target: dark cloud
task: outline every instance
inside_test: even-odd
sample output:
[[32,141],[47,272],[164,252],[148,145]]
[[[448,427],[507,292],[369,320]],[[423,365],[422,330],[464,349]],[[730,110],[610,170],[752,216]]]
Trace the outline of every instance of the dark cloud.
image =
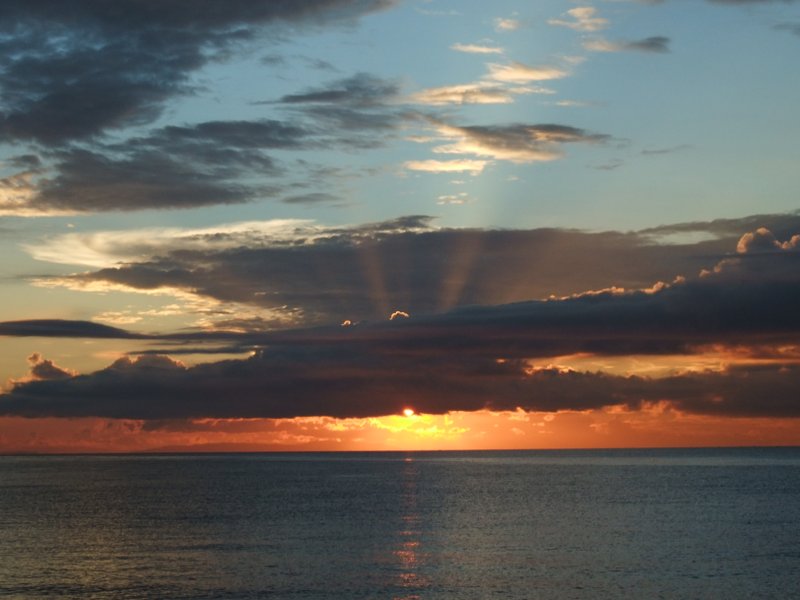
[[6,160],[7,163],[19,169],[31,170],[35,170],[42,166],[42,163],[40,157],[34,154],[24,154],[22,155],[14,156]]
[[351,77],[333,82],[324,87],[310,89],[302,93],[283,96],[279,102],[286,104],[330,104],[345,105],[353,107],[369,107],[382,106],[388,100],[396,97],[399,91],[397,84],[374,76],[367,73],[360,73]]
[[[390,128],[397,124],[398,115],[372,109],[365,90],[373,79],[361,75],[349,86],[360,99],[342,106],[321,108],[317,103],[292,115],[291,120],[212,121],[180,126],[168,126],[152,130],[148,134],[114,143],[100,143],[51,151],[49,156],[54,174],[48,176],[44,169],[14,175],[15,179],[5,182],[6,187],[17,189],[22,185],[31,194],[24,204],[24,210],[43,213],[61,212],[124,211],[147,209],[185,208],[220,204],[239,203],[277,195],[280,185],[275,182],[283,172],[268,152],[339,147],[371,148],[382,143],[380,139],[363,131]],[[296,203],[323,202],[323,195],[295,197]],[[39,166],[34,155],[27,155],[27,165]],[[21,204],[14,202],[8,208],[19,209]]]
[[83,0],[66,4],[56,0],[9,0],[0,6],[0,71],[0,131],[6,139],[33,140],[51,145],[94,136],[107,129],[148,123],[158,116],[168,98],[193,91],[189,75],[212,60],[223,58],[238,44],[253,40],[271,25],[321,24],[349,19],[392,5],[392,0],[301,0],[294,2],[257,2],[234,0],[223,5],[209,0],[160,2],[149,0]]
[[628,50],[659,53],[666,53],[670,51],[669,46],[670,38],[663,36],[653,36],[644,39],[626,42],[624,44],[624,48]]
[[341,203],[341,199],[333,194],[321,192],[306,193],[308,194],[295,195],[284,198],[282,202],[289,204],[317,205],[322,204],[334,204]]
[[532,369],[522,361],[489,361],[428,357],[423,360],[401,356],[390,361],[367,354],[351,354],[332,347],[266,357],[261,355],[242,361],[224,361],[188,368],[166,357],[152,356],[121,360],[94,374],[63,379],[17,383],[10,393],[0,396],[0,414],[33,417],[99,417],[153,420],[201,418],[285,418],[303,416],[362,417],[398,414],[412,399],[416,411],[437,414],[453,411],[472,411],[481,409],[541,411],[584,410],[616,405],[636,409],[647,403],[666,402],[685,412],[740,417],[800,417],[800,405],[794,392],[800,384],[800,369],[796,365],[738,367],[719,372],[686,373],[661,379],[582,372],[551,368]]
[[[512,230],[432,229],[426,217],[411,217],[349,229],[331,230],[310,240],[304,237],[278,244],[262,236],[230,237],[227,248],[206,250],[161,244],[154,252],[158,253],[139,262],[72,276],[74,282],[107,282],[139,289],[178,288],[220,300],[241,302],[268,308],[290,307],[302,310],[307,323],[339,323],[343,320],[385,319],[393,310],[402,309],[415,315],[439,312],[458,305],[504,303],[571,294],[614,286],[629,289],[648,287],[657,281],[672,281],[677,275],[692,275],[716,263],[717,257],[732,252],[745,229],[730,225],[731,231],[704,241],[665,245],[653,239],[673,232],[590,232],[556,229]],[[140,256],[147,249],[136,248]]]
[[631,51],[657,53],[669,53],[670,38],[663,36],[653,36],[644,39],[631,41],[621,40],[611,41],[601,38],[588,39],[584,41],[584,47],[589,50],[597,52],[610,52]]
[[800,22],[786,22],[784,23],[780,23],[774,26],[774,29],[781,31],[787,31],[797,36],[800,36]]
[[[327,61],[306,56],[300,55],[295,55],[291,58],[298,60],[302,64],[308,68],[324,71],[338,71],[334,65]],[[289,63],[288,57],[277,54],[269,54],[262,57],[260,63],[271,66],[283,66]]]
[[96,338],[134,339],[146,337],[139,334],[134,334],[117,328],[86,321],[76,321],[53,319],[43,319],[39,320],[25,320],[0,322],[0,335],[4,336],[27,337],[37,336],[44,337],[73,337]]
[[30,376],[35,380],[51,380],[66,379],[75,376],[76,373],[58,366],[51,360],[45,359],[38,353],[35,353],[28,357],[28,360],[31,365]]
[[498,126],[467,126],[458,128],[470,138],[481,141],[489,145],[507,146],[523,148],[532,141],[537,142],[557,142],[562,143],[585,142],[603,142],[609,139],[608,135],[591,133],[579,128],[557,124],[536,124],[532,125],[520,124]]
[[[758,417],[800,417],[800,405],[795,392],[800,384],[800,368],[790,354],[772,353],[792,361],[774,364],[738,364],[719,371],[688,372],[657,378],[581,372],[540,365],[562,355],[587,354],[608,356],[638,354],[690,355],[709,347],[754,347],[754,354],[763,354],[763,348],[800,345],[800,236],[781,243],[764,229],[741,238],[738,251],[701,276],[636,292],[597,291],[564,298],[488,306],[465,306],[445,313],[419,316],[409,310],[411,317],[350,326],[276,331],[167,334],[151,341],[193,343],[205,341],[260,350],[246,360],[228,360],[188,367],[163,355],[141,355],[137,360],[123,359],[96,373],[48,381],[17,382],[0,400],[1,413],[28,416],[92,416],[145,419],[182,419],[196,417],[285,417],[319,415],[359,417],[396,413],[412,399],[417,411],[439,413],[456,410],[580,410],[615,405],[636,409],[646,403],[664,402],[690,413]],[[107,337],[125,337],[119,330],[58,322],[5,323],[0,331],[21,335],[51,329],[78,336],[85,330]]]
[[685,234],[707,234],[720,238],[730,248],[735,248],[737,240],[747,233],[755,231],[762,227],[771,231],[779,239],[789,239],[800,230],[800,210],[785,214],[761,214],[732,219],[720,219],[664,225],[645,229],[638,233],[647,236],[657,237]]
[[219,167],[203,168],[198,163],[186,162],[165,153],[143,150],[115,156],[88,150],[70,150],[59,153],[58,176],[43,182],[37,195],[29,202],[29,206],[44,212],[52,210],[77,211],[124,211],[148,209],[183,208],[208,205],[243,202],[253,197],[254,190],[230,179],[236,173]]
[[554,160],[563,156],[562,145],[570,143],[602,143],[610,141],[611,137],[605,134],[594,133],[575,127],[559,124],[535,124],[515,123],[503,125],[487,125],[459,126],[430,118],[432,125],[442,137],[447,138],[451,142],[433,149],[440,154],[473,155],[518,163]]
[[302,149],[313,143],[308,132],[300,126],[272,120],[252,121],[210,121],[188,126],[170,126],[154,130],[148,136],[133,138],[118,144],[95,145],[93,150],[75,148],[54,153],[57,175],[40,182],[38,193],[29,203],[30,207],[46,212],[50,210],[87,211],[133,210],[151,208],[181,208],[248,201],[253,198],[273,195],[276,189],[265,184],[241,183],[243,176],[254,174],[262,178],[276,175],[279,169],[265,150],[289,150]]
[[350,77],[333,81],[324,86],[309,89],[299,93],[282,96],[277,102],[293,115],[298,116],[311,123],[321,132],[327,132],[331,144],[338,147],[347,146],[364,149],[377,147],[385,143],[385,139],[377,137],[376,133],[388,134],[406,120],[417,118],[416,113],[410,111],[399,103],[399,85],[394,81],[380,78],[367,73],[359,73]]

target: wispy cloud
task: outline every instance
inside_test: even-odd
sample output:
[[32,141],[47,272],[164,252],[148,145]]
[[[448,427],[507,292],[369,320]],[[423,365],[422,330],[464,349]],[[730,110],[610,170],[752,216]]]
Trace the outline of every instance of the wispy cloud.
[[506,18],[498,17],[494,19],[494,27],[496,31],[501,32],[508,32],[517,30],[522,27],[522,23],[519,19],[513,18]]
[[424,89],[409,96],[409,100],[414,103],[435,106],[454,104],[508,104],[514,102],[514,96],[528,94],[549,94],[554,92],[546,88],[536,86],[506,85],[485,81],[481,82],[455,85]]
[[503,48],[495,46],[482,45],[478,44],[469,44],[455,43],[449,48],[460,52],[474,54],[503,54],[504,52]]
[[449,160],[445,161],[439,160],[428,160],[408,161],[404,163],[404,167],[409,170],[433,173],[443,173],[466,172],[476,175],[482,172],[489,162],[485,160],[467,160]]
[[662,36],[654,36],[639,40],[629,41],[612,41],[602,38],[592,38],[583,41],[583,47],[589,51],[598,52],[610,52],[633,51],[656,53],[668,53],[670,41],[668,37]]
[[800,37],[800,22],[785,22],[774,25],[773,29],[780,31],[786,31]]
[[566,77],[569,73],[562,69],[552,66],[530,66],[517,62],[513,62],[506,64],[492,63],[488,64],[489,72],[488,77],[493,80],[501,82],[522,83],[522,84],[534,81],[539,81],[559,79]]
[[547,20],[550,25],[566,27],[577,31],[586,32],[593,32],[601,30],[607,27],[609,23],[607,19],[597,16],[597,11],[594,7],[588,6],[583,6],[568,10],[561,18]]
[[433,152],[448,154],[469,154],[517,163],[541,162],[555,160],[563,156],[562,145],[568,143],[600,143],[609,140],[608,135],[591,133],[569,126],[554,124],[520,124],[489,126],[457,126],[439,122],[434,125],[440,135],[451,140],[450,143],[434,147]]

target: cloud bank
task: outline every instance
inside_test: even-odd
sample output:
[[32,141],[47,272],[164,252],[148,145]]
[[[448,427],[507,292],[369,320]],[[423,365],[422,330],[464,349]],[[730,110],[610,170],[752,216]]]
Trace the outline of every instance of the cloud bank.
[[[486,409],[551,411],[623,406],[631,409],[662,402],[689,413],[738,417],[800,417],[800,406],[794,393],[800,383],[800,366],[795,358],[800,342],[800,268],[800,236],[780,240],[766,227],[741,235],[735,250],[698,275],[633,291],[609,289],[544,300],[456,308],[447,312],[418,315],[412,310],[396,310],[410,317],[351,325],[261,332],[205,332],[159,335],[153,342],[221,342],[255,351],[249,359],[220,361],[189,367],[166,356],[152,355],[120,359],[107,368],[88,375],[51,377],[19,382],[0,399],[1,414],[33,417],[60,416],[159,419],[310,416],[361,417],[397,413],[413,399],[415,410],[432,413]],[[762,359],[733,362],[713,370],[680,369],[660,378],[572,370],[551,363],[561,355],[619,356],[642,355],[682,356],[685,362],[710,347],[729,350],[750,348],[750,355]],[[56,333],[123,336],[122,330],[59,322],[3,323],[5,335],[43,334],[49,326]],[[730,222],[710,225],[724,229]]]

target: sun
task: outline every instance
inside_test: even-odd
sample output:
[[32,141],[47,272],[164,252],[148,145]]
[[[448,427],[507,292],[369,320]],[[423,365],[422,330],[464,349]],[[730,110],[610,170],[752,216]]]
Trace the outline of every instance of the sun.
[[411,408],[406,408],[403,410],[403,414],[407,417],[411,417],[415,415],[415,411]]

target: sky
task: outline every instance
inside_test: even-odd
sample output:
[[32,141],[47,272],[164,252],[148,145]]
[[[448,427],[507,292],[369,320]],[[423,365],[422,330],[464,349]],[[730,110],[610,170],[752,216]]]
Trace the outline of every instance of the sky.
[[270,1],[152,0],[5,0],[0,15],[0,453],[61,452],[380,450],[800,445],[800,118],[800,76],[800,3],[792,0],[540,0],[320,0]]

